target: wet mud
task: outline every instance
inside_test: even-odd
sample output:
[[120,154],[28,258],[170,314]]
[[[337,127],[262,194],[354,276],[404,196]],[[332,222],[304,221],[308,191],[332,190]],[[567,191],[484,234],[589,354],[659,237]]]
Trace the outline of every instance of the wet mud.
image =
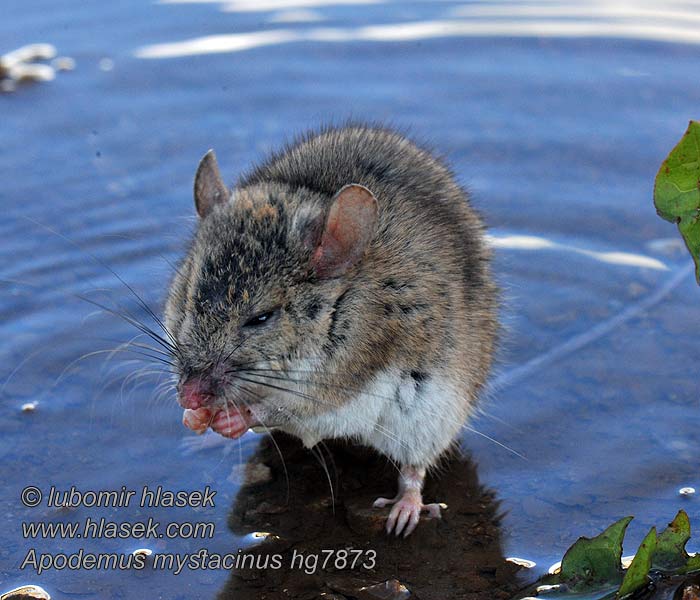
[[[236,535],[257,534],[261,542],[244,551],[258,557],[260,567],[270,555],[279,555],[279,568],[243,568],[233,570],[225,587],[219,595],[220,599],[296,599],[371,600],[376,599],[471,600],[511,598],[520,586],[519,567],[505,560],[501,542],[499,505],[493,492],[479,484],[475,465],[457,449],[444,461],[440,473],[428,478],[425,491],[426,502],[439,501],[448,504],[441,519],[422,518],[417,530],[406,539],[387,535],[383,528],[390,508],[374,509],[371,504],[376,497],[393,495],[396,488],[396,470],[388,461],[371,450],[347,443],[327,443],[315,454],[290,437],[276,434],[273,440],[266,438],[246,466],[246,478],[235,500],[228,524]],[[354,568],[333,561],[350,548],[360,557]],[[325,556],[331,556],[325,566],[321,564]],[[285,457],[286,474],[279,454]],[[315,556],[320,557],[315,569],[313,562]],[[334,487],[331,497],[329,478]],[[307,557],[304,564],[299,557]]]

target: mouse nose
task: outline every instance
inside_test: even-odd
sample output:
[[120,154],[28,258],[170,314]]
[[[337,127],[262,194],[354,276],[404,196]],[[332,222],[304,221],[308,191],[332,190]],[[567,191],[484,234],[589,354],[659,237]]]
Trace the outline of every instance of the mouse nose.
[[192,378],[181,383],[178,398],[179,403],[183,408],[190,409],[197,409],[211,404],[215,396],[207,382],[199,378]]

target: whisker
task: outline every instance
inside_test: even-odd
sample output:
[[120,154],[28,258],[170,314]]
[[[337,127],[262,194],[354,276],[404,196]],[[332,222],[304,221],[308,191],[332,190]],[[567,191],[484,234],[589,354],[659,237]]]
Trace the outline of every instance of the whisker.
[[[373,397],[386,400],[393,400],[392,397],[363,391],[361,388],[351,387],[325,382],[319,382],[308,379],[295,379],[286,377],[282,377],[270,375],[263,375],[258,371],[274,371],[271,369],[255,369],[247,368],[242,370],[252,375],[266,379],[293,382],[339,390],[352,392],[358,395]],[[285,373],[282,370],[278,370],[279,373]]]
[[141,322],[126,311],[122,312],[119,311],[80,294],[76,294],[76,297],[97,307],[125,321],[152,339],[166,350],[177,356],[180,354],[179,349],[166,340],[146,325]]
[[[249,379],[237,374],[234,377],[241,380],[259,385],[298,396],[310,401],[330,406],[333,408],[338,408],[335,405],[304,393],[294,390],[274,385],[264,381],[257,381]],[[389,439],[407,449],[409,448],[407,444],[392,434],[392,432],[385,427],[364,417],[357,416],[370,425]]]
[[[138,348],[159,354],[168,358],[172,358],[173,357],[172,353],[165,351],[160,348],[155,347],[147,344],[136,342],[132,340],[130,341],[121,343],[120,345],[125,347],[129,346],[129,347],[133,346]],[[119,343],[115,340],[105,340],[110,341],[117,343]]]
[[[326,462],[320,450],[314,447],[309,449],[311,452],[319,462],[325,473],[329,486],[331,497],[333,514],[335,514],[335,495],[332,478]],[[297,422],[301,429],[305,429],[305,425],[300,418],[295,415],[284,407],[280,407],[285,415],[292,418]],[[319,444],[326,449],[333,464],[334,471],[337,475],[337,469],[331,453],[324,442],[322,440]],[[252,390],[245,389],[260,400],[263,398],[259,394],[255,394]],[[287,492],[289,495],[289,481],[287,480],[288,487]],[[277,445],[276,442],[272,441]]]
[[[288,472],[285,460],[284,459],[283,454],[269,427],[261,420],[259,421],[274,445],[281,460],[286,482],[286,495],[285,504],[289,504],[290,492],[290,484]],[[262,399],[261,397],[242,385],[240,389],[247,393],[254,398]],[[241,399],[249,411],[251,406],[243,399]]]
[[[324,387],[333,387],[347,391],[352,391],[361,395],[365,395],[390,400],[394,400],[386,396],[359,391],[352,388],[335,385],[322,382],[315,382],[308,380],[287,378],[259,373],[258,371],[275,371],[282,373],[285,371],[270,369],[254,369],[248,368],[240,370],[252,377],[256,377],[264,379],[293,382]],[[463,422],[451,419],[452,422],[488,440],[509,452],[525,460],[528,460],[525,456],[510,447],[467,424]],[[402,442],[394,437],[388,429],[384,428],[383,433],[392,440],[400,443]],[[279,387],[269,384],[272,388],[294,393],[294,390]],[[430,414],[444,418],[446,416],[438,411],[429,411]],[[319,402],[324,402],[321,400],[304,394],[304,398]],[[241,377],[236,374],[239,370],[234,370],[233,377]],[[258,380],[257,383],[261,385],[269,385]],[[384,427],[376,423],[375,427],[380,428]],[[394,462],[394,466],[398,468]]]
[[320,450],[315,446],[309,449],[311,453],[316,457],[324,471],[329,485],[331,496],[332,506],[332,511],[335,516],[335,497],[332,479],[325,460]]
[[16,365],[12,371],[5,380],[0,390],[0,396],[3,394],[8,384],[17,372],[28,362],[38,354],[44,351],[44,348],[40,348],[30,353],[22,360]]
[[480,436],[488,440],[509,452],[514,455],[524,460],[528,461],[527,457],[513,449],[495,439],[480,431],[466,424],[463,425],[467,430]]
[[224,364],[230,359],[233,354],[241,348],[243,344],[246,341],[244,337],[224,359],[219,362],[223,364]]
[[[70,296],[92,305],[108,313],[121,319],[137,329],[160,345],[163,349],[158,349],[150,346],[150,351],[156,351],[166,356],[180,357],[180,351],[175,340],[172,342],[168,341],[139,320],[125,309],[121,311],[117,310],[81,294],[66,292],[66,294]],[[39,287],[38,284],[27,281],[15,279],[6,279],[2,278],[0,283],[25,285],[31,287]],[[58,382],[64,375],[67,370],[84,357],[81,357],[67,366],[60,376]],[[93,291],[106,291],[104,290],[94,289]],[[1,393],[4,389],[4,385],[1,391]],[[134,337],[130,343],[135,339]]]
[[[119,351],[128,351],[117,348],[115,349],[106,349],[89,352],[82,355],[68,364],[59,375],[52,385],[50,389],[53,389],[61,383],[71,368],[72,368],[78,363],[91,357],[103,354],[108,354],[108,361]],[[174,364],[158,357],[153,357],[146,353],[137,352],[132,350],[131,353],[141,355],[174,368]],[[147,362],[139,359],[134,359],[131,361],[123,361],[123,364],[136,361]],[[172,373],[174,371],[167,371]]]
[[94,261],[109,271],[119,282],[123,284],[167,335],[173,344],[177,343],[170,332],[158,316],[129,283],[120,276],[111,266],[101,259],[83,248],[77,243],[58,231],[34,219],[25,215],[24,218],[43,228],[59,237],[86,255]]

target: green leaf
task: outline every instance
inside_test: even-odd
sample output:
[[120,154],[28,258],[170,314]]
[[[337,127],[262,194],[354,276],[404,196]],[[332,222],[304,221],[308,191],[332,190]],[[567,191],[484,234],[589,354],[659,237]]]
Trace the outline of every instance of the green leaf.
[[621,565],[622,541],[632,517],[627,517],[615,523],[595,538],[581,538],[565,553],[559,573],[545,575],[522,591],[528,598],[539,595],[539,587],[543,585],[562,584],[568,587],[567,598],[570,590],[578,598],[583,593],[586,598],[600,600],[625,600],[639,592],[649,592],[648,586],[652,578],[656,580],[659,576],[668,590],[686,582],[689,574],[694,578],[700,570],[700,553],[689,556],[684,548],[690,537],[690,521],[685,511],[680,510],[674,519],[662,533],[658,535],[653,527],[644,539],[628,569],[623,570]]
[[700,553],[690,556],[685,566],[678,570],[678,574],[685,574],[700,571]]
[[657,536],[655,527],[652,528],[642,542],[625,574],[624,578],[617,594],[617,598],[623,598],[628,596],[648,585],[649,581],[649,573],[652,563],[652,558],[657,546]]
[[696,278],[700,285],[700,122],[690,121],[687,131],[662,164],[656,177],[654,189],[654,201],[658,214],[663,218],[677,224],[696,265]]
[[569,548],[563,557],[561,569],[558,575],[558,582],[566,584],[572,591],[582,591],[599,588],[608,584],[618,583],[622,578],[621,558],[622,554],[622,543],[626,529],[633,517],[626,517],[616,522],[599,535],[593,538],[582,537]]
[[680,510],[674,519],[662,533],[658,535],[657,542],[657,547],[652,559],[653,568],[665,571],[672,571],[684,567],[688,563],[689,557],[685,549],[686,544],[690,538],[691,534],[689,518],[685,511]]

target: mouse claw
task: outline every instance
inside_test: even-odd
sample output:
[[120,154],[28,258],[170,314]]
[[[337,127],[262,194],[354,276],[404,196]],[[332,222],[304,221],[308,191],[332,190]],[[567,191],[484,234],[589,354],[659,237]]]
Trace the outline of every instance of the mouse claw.
[[441,503],[423,504],[421,494],[412,490],[406,492],[401,496],[393,499],[379,498],[372,505],[377,508],[382,508],[389,505],[393,505],[386,523],[386,531],[390,536],[393,532],[397,537],[403,534],[404,538],[408,537],[416,528],[420,520],[420,516],[423,511],[427,512],[429,518],[441,518],[441,509],[447,506]]

